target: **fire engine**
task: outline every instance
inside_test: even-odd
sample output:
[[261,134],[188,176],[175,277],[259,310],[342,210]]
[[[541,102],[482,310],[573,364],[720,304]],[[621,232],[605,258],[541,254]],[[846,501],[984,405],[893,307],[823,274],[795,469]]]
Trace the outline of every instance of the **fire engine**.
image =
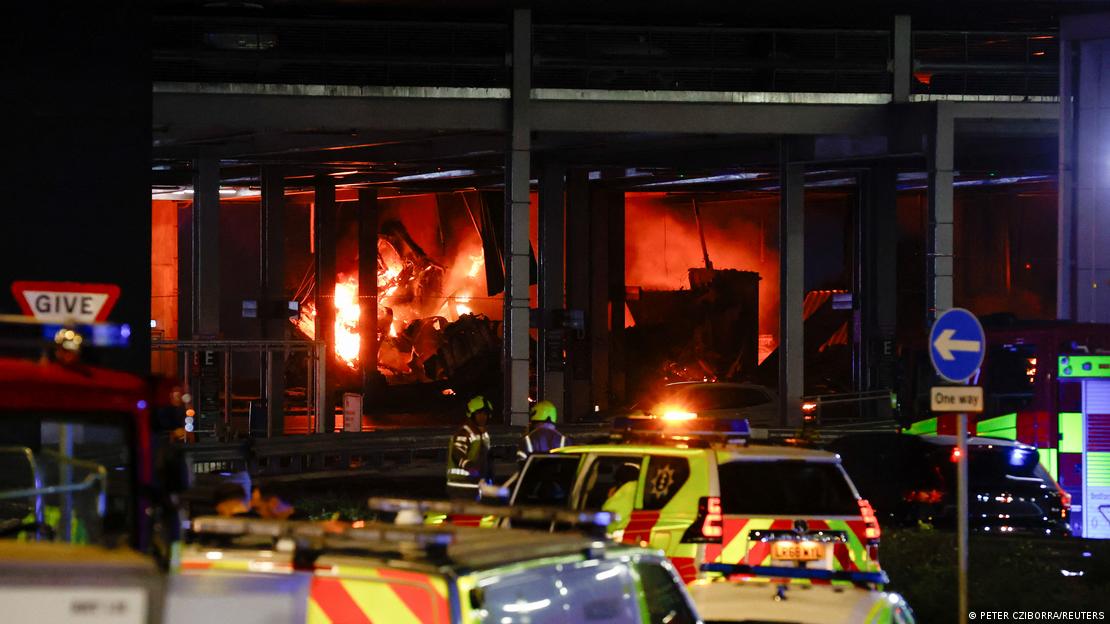
[[[1016,441],[1035,447],[1045,468],[1071,498],[1071,534],[1085,537],[1110,538],[1110,457],[1110,325],[1073,323],[1061,321],[994,323],[984,318],[988,349],[981,371],[971,382],[983,385],[986,404],[984,413],[969,418],[969,434]],[[932,380],[922,357],[907,359],[907,395],[913,398],[902,406],[908,433],[927,435],[956,434],[956,414],[927,418],[927,392]]]
[[[156,421],[170,406],[170,389],[126,373],[80,363],[81,348],[125,345],[129,333],[126,326],[103,325],[67,327],[8,321],[2,345],[17,355],[0,355],[0,599],[7,621],[68,622],[81,615],[94,621],[125,624],[159,621],[162,581],[154,553],[168,544],[173,517],[162,512],[154,471]],[[50,348],[43,350],[43,338],[49,338]]]

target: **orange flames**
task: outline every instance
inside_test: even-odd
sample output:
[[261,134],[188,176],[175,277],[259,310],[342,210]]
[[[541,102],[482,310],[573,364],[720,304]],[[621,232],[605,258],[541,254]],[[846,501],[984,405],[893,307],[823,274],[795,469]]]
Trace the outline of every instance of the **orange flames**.
[[359,359],[360,347],[360,337],[358,331],[360,312],[357,277],[347,277],[344,281],[340,275],[335,288],[335,297],[336,317],[334,329],[336,355],[351,367],[355,368]]
[[[378,294],[378,314],[380,336],[395,338],[412,322],[427,315],[420,313],[428,308],[421,302],[399,302],[396,296],[404,279],[415,280],[416,276],[411,271],[406,274],[402,259],[389,244],[379,244],[380,261],[377,278]],[[336,357],[352,369],[358,369],[360,346],[359,323],[360,311],[357,273],[349,274],[340,273],[337,277],[334,293],[334,301],[336,314],[334,329]],[[479,248],[477,254],[460,253],[461,266],[450,274],[459,285],[452,296],[443,297],[432,316],[443,316],[452,321],[463,315],[473,313],[471,288],[484,267],[484,256]],[[317,310],[313,302],[306,302],[301,309],[301,316],[294,322],[300,330],[310,337],[314,337]],[[469,265],[464,273],[461,268],[468,259]],[[449,287],[444,291],[452,292]]]

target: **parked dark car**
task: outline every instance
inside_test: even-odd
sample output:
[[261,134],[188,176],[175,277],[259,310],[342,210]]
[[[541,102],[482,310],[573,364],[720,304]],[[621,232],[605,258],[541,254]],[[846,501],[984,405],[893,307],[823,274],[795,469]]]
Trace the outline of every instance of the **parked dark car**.
[[[955,436],[915,436],[891,432],[846,435],[828,445],[829,450],[837,453],[863,498],[869,500],[883,526],[912,526],[922,522],[944,529],[954,529],[956,514],[956,468],[959,460]],[[1069,535],[1070,498],[1040,463],[1035,447],[1008,440],[972,436],[968,441],[969,466],[969,526],[971,531],[989,534]]]

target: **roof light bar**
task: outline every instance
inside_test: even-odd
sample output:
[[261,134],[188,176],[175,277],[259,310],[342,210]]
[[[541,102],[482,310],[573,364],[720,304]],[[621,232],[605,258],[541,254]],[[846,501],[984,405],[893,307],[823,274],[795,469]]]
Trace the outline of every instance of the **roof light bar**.
[[614,418],[611,437],[621,439],[632,437],[658,437],[688,441],[744,444],[753,435],[747,419],[734,419],[703,417],[687,412],[676,411],[666,411],[661,415],[637,415]]
[[393,548],[399,543],[413,544],[422,547],[447,546],[454,540],[454,527],[404,526],[382,523],[366,523],[356,528],[352,526],[337,530],[328,528],[323,523],[307,521],[289,521],[243,518],[201,517],[192,521],[191,532],[195,537],[242,537],[246,536],[270,538],[276,540],[283,538],[291,538],[305,542],[316,542],[320,548],[344,548],[364,546],[368,544],[391,544]]
[[612,512],[584,510],[578,511],[555,507],[531,506],[518,506],[510,507],[487,505],[462,501],[425,500],[379,497],[373,497],[368,500],[368,508],[378,511],[392,512],[413,511],[420,513],[430,513],[456,515],[491,516],[512,520],[548,522],[554,525],[564,524],[587,529],[598,529],[603,532],[617,517]]

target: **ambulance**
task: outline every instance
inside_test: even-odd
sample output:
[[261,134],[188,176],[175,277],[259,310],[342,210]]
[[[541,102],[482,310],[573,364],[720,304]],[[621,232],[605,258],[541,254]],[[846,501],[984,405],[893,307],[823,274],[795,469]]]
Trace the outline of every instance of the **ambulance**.
[[[378,521],[339,526],[320,523],[210,517],[196,519],[178,554],[169,583],[165,621],[171,624],[200,622],[345,624],[373,622],[443,624],[601,622],[614,624],[701,623],[679,576],[665,557],[647,549],[612,543],[599,535],[610,521],[609,514],[543,509],[498,510],[459,502],[387,501],[393,510],[415,510],[416,524]],[[518,519],[551,523],[572,531],[552,533],[518,529],[422,524],[422,515],[436,511],[479,517],[508,512]]]
[[703,563],[787,566],[849,571],[879,571],[878,554],[880,527],[870,503],[861,497],[835,454],[796,447],[751,444],[747,421],[700,417],[688,413],[617,418],[609,443],[562,448],[550,454],[531,456],[516,481],[509,501],[513,505],[553,505],[573,509],[602,508],[620,517],[610,528],[614,540],[664,551],[687,583],[695,579]]

